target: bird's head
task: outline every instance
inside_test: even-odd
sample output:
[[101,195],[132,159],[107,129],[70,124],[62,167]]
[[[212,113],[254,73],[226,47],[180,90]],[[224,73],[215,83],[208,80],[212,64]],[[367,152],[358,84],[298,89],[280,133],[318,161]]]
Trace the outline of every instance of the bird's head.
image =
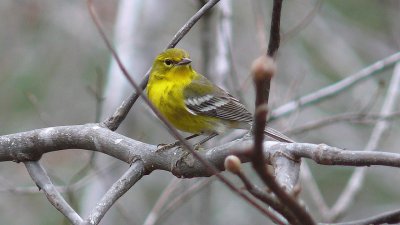
[[166,50],[158,55],[154,61],[151,74],[155,76],[159,79],[167,79],[171,76],[190,76],[193,72],[191,65],[192,60],[189,58],[189,54],[185,50],[177,48],[172,48]]

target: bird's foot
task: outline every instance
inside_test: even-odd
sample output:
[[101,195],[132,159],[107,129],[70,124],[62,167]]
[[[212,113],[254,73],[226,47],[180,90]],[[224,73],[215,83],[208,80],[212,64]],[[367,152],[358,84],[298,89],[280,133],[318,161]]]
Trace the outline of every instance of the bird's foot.
[[177,141],[169,144],[159,144],[158,143],[156,152],[160,152],[171,149],[175,147],[180,146],[181,143],[179,142],[181,141]]
[[[178,146],[182,147],[181,142],[179,141],[174,142],[169,144],[161,144],[157,145],[157,149],[156,152],[163,151],[170,149],[171,149]],[[191,135],[185,138],[185,140],[189,140],[196,137],[200,135],[201,134],[195,134]]]
[[194,145],[193,148],[195,151],[199,151],[202,150],[202,143],[198,143]]

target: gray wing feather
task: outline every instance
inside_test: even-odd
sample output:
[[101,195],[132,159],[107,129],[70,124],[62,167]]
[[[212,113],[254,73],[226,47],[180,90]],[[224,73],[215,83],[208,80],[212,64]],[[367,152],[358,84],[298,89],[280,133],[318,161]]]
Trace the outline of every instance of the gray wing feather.
[[[222,119],[247,123],[251,124],[253,119],[252,115],[239,100],[238,100],[225,91],[216,86],[204,77],[201,76],[200,78],[195,80],[184,89],[185,104],[189,111],[194,114],[205,115]],[[264,132],[273,139],[283,142],[295,142],[278,131],[268,127],[267,126]]]
[[185,101],[186,106],[192,113],[220,118],[221,119],[250,123],[252,120],[252,114],[246,109],[244,105],[240,103],[237,99],[230,95],[225,91],[216,86],[209,81],[203,77],[198,78],[200,79],[195,79],[191,84],[186,87],[184,91]]

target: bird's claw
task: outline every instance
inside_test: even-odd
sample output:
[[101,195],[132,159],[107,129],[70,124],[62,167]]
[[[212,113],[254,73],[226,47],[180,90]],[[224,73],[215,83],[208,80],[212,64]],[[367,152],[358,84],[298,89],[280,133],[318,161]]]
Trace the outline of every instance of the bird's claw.
[[166,150],[171,149],[175,147],[180,145],[180,143],[181,142],[177,141],[169,144],[159,144],[158,143],[156,152],[161,152]]
[[201,143],[198,143],[193,146],[194,151],[198,151],[201,150],[202,146],[201,147]]

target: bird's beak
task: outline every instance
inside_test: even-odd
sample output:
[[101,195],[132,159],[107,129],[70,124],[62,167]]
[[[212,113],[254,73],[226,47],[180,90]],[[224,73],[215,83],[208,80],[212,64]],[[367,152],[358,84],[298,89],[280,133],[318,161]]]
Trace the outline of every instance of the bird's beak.
[[183,58],[182,60],[177,63],[177,65],[186,65],[191,63],[193,61],[191,59],[187,58]]

